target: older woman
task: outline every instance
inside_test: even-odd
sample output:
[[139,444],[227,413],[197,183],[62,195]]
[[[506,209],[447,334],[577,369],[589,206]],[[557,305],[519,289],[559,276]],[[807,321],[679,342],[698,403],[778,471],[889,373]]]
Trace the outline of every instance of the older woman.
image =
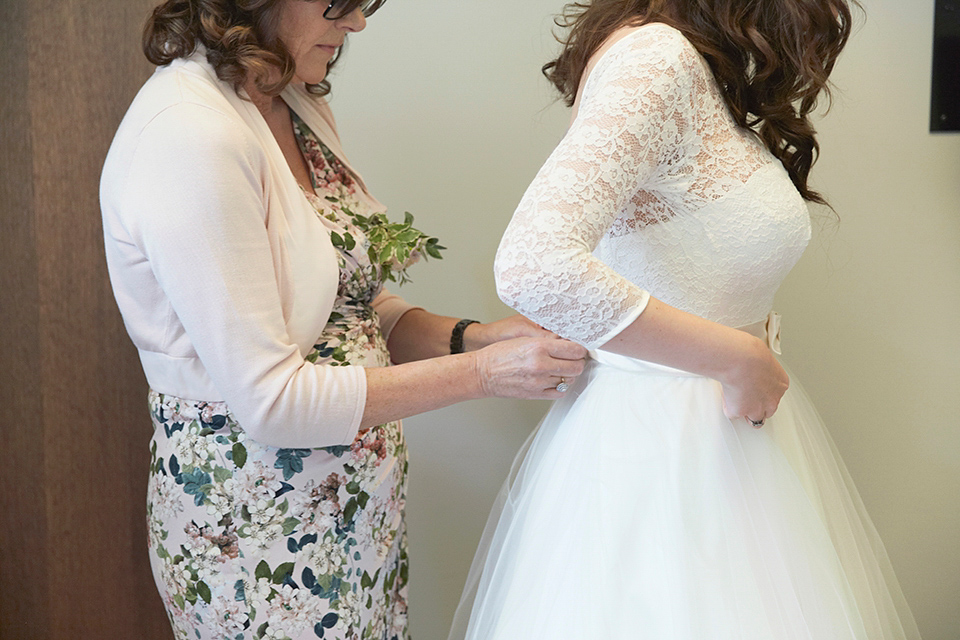
[[407,462],[400,418],[468,399],[490,396],[556,399],[582,370],[585,351],[516,316],[487,325],[433,315],[383,291],[384,280],[404,280],[406,267],[417,255],[438,255],[438,241],[404,223],[391,223],[343,153],[324,94],[330,89],[325,78],[348,34],[360,31],[382,0],[169,0],[155,9],[143,34],[146,56],[162,67],[146,82],[120,126],[104,167],[101,192],[107,256],[115,294],[151,388],[149,400],[154,426],[148,502],[150,556],[156,580],[177,638],[406,638],[407,560],[403,519]]

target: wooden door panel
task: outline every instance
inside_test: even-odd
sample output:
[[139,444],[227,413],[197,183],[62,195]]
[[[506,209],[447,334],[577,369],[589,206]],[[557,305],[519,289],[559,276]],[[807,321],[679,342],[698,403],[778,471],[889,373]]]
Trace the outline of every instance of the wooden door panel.
[[140,28],[153,0],[100,0],[94,3],[71,0],[25,0],[0,5],[0,50],[4,71],[0,93],[4,153],[0,159],[0,201],[3,217],[0,238],[0,320],[3,338],[0,342],[0,449],[7,459],[0,469],[3,515],[0,532],[0,638],[13,640],[79,638],[166,640],[172,636],[150,573],[146,548],[145,501],[150,423],[146,405],[146,387],[135,351],[125,333],[109,287],[103,251],[98,199],[99,172],[112,136],[128,104],[152,69],[139,51]]

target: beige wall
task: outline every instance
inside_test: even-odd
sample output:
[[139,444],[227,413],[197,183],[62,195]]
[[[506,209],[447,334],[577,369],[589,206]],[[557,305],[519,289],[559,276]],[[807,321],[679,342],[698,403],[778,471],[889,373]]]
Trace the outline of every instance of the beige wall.
[[[960,307],[960,135],[930,135],[927,130],[933,0],[865,0],[868,19],[853,40],[836,73],[838,104],[821,126],[824,155],[816,170],[816,182],[834,203],[843,221],[820,232],[780,295],[778,305],[786,317],[785,357],[820,407],[886,543],[926,640],[957,640],[960,633],[960,336],[956,330]],[[566,126],[566,111],[556,104],[537,70],[553,50],[550,16],[562,6],[562,0],[392,0],[371,21],[366,33],[356,35],[336,77],[333,102],[346,148],[378,196],[398,215],[409,209],[423,228],[438,235],[450,249],[443,262],[419,266],[402,294],[434,311],[489,320],[508,313],[494,293],[491,266],[498,239],[524,189]],[[489,507],[515,451],[544,410],[544,404],[486,400],[407,420],[412,456],[409,521],[412,561],[411,625],[414,636],[422,640],[443,639]]]
[[789,320],[787,357],[822,411],[886,545],[926,640],[960,639],[960,291],[960,134],[929,134],[933,0],[866,0],[867,19],[851,43],[834,77],[838,88],[835,107],[820,124],[823,159],[816,169],[816,183],[831,199],[841,219],[838,225],[827,223],[781,291],[777,304]]

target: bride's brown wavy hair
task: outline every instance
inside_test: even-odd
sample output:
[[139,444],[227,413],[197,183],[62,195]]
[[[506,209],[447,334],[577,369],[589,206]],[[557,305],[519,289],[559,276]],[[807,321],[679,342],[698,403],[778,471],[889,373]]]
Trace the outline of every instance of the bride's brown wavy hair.
[[[201,45],[206,49],[206,56],[219,78],[239,89],[250,76],[260,91],[271,96],[279,94],[295,74],[295,62],[277,34],[283,0],[167,0],[155,8],[147,19],[142,36],[142,48],[149,62],[159,66],[190,55]],[[329,93],[331,84],[325,79],[320,83],[307,86],[308,91],[320,97]],[[361,0],[352,0],[344,9],[351,12],[361,4]],[[340,56],[340,51],[327,65],[328,73]],[[382,0],[369,10],[368,14],[383,4]]]
[[542,67],[544,75],[557,87],[569,107],[574,104],[582,75],[591,57],[615,30],[624,26],[637,26],[650,22],[663,22],[679,30],[707,61],[733,117],[740,126],[752,130],[785,167],[800,194],[808,201],[826,204],[824,198],[808,186],[808,176],[820,150],[810,116],[821,93],[830,98],[828,78],[850,35],[852,18],[848,0],[595,0],[569,3],[556,21],[557,26],[568,29],[560,56]]

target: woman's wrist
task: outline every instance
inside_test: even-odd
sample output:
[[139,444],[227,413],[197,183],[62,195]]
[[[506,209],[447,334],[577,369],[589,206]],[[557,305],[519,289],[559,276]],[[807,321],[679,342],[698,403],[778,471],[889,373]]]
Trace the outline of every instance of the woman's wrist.
[[717,368],[712,372],[708,372],[708,376],[724,384],[734,384],[742,378],[745,372],[756,366],[757,362],[763,359],[769,353],[766,345],[756,337],[742,331],[730,329],[725,343],[727,348],[715,358],[713,364]]
[[472,350],[460,355],[465,359],[469,358],[468,363],[467,385],[472,399],[481,399],[493,396],[488,389],[484,379],[482,357],[476,350]]
[[490,340],[488,329],[490,325],[479,322],[475,322],[464,328],[463,335],[463,342],[464,352],[470,352],[477,351],[491,344],[494,340]]

